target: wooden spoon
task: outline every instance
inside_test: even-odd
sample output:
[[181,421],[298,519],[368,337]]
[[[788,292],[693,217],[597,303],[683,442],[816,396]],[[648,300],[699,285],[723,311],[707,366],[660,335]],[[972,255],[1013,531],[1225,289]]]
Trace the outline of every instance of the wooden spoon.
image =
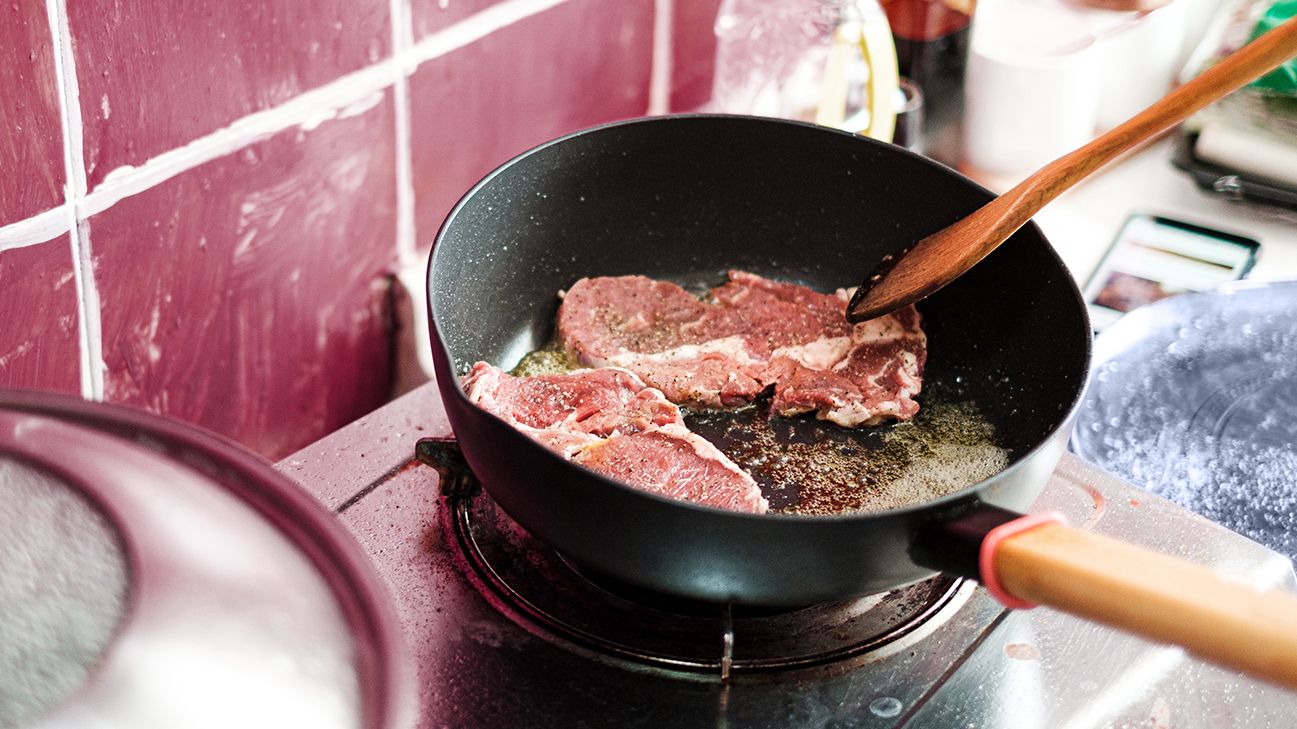
[[897,253],[886,257],[857,290],[847,308],[847,319],[852,322],[866,321],[919,301],[959,277],[1008,238],[1046,204],[1118,156],[1133,149],[1210,104],[1297,55],[1297,18],[1290,19],[1227,57],[1127,121],[1080,148],[1046,165],[1013,188],[968,216]]

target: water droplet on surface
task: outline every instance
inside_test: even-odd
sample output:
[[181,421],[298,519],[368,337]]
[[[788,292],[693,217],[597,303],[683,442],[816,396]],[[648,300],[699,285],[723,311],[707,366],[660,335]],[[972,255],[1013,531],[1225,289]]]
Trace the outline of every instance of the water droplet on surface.
[[891,697],[880,697],[870,702],[869,706],[869,710],[875,715],[882,718],[890,718],[898,716],[901,712],[903,708],[903,704],[898,699]]

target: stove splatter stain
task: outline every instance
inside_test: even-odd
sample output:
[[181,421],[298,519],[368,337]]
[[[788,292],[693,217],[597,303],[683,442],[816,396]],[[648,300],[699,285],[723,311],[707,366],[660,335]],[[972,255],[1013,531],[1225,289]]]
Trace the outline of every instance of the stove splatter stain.
[[1036,646],[1025,643],[1011,643],[1005,645],[1004,651],[1007,656],[1012,659],[1026,661],[1039,661],[1042,655]]

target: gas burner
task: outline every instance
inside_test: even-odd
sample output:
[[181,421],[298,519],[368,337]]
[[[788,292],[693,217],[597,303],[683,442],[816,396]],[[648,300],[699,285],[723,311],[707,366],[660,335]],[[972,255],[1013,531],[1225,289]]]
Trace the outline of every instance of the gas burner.
[[570,561],[529,534],[482,491],[449,442],[422,441],[419,450],[420,459],[442,471],[443,517],[476,586],[503,612],[519,623],[606,657],[676,671],[718,674],[767,672],[821,666],[853,658],[887,646],[937,615],[954,598],[963,580],[941,576],[897,590],[840,602],[783,610],[752,606],[705,603],[659,594],[593,572]]

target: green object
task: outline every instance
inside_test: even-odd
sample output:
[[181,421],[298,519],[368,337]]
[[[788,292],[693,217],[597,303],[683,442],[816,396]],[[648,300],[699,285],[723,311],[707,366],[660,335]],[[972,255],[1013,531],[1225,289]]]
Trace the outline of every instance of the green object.
[[[1288,96],[1297,96],[1297,58],[1289,60],[1274,70],[1253,82],[1252,87],[1259,89],[1266,93]],[[1258,21],[1251,34],[1250,41],[1279,25],[1297,14],[1297,0],[1281,0],[1271,6]]]

